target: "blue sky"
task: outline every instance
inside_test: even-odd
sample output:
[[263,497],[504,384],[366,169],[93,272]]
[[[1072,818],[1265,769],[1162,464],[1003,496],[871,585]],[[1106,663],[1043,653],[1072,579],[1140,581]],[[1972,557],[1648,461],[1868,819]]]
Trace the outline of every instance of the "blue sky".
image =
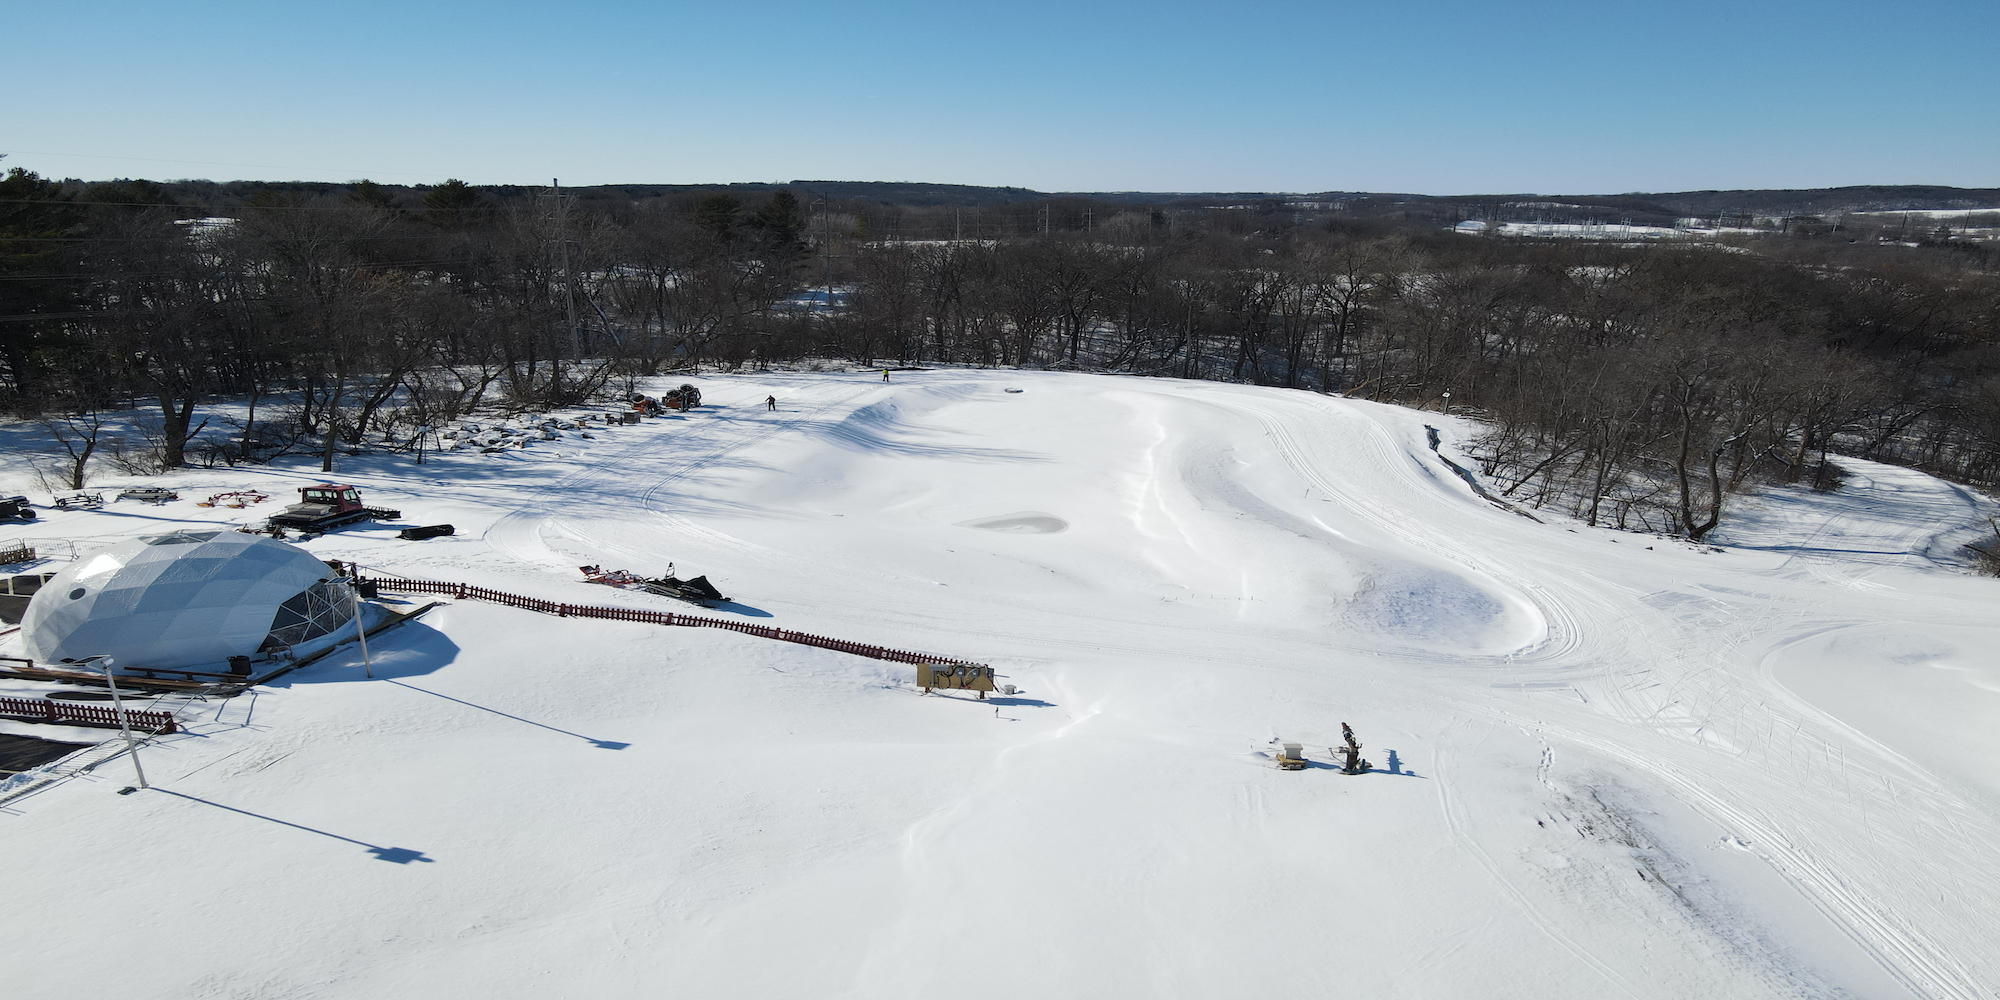
[[2000,184],[2000,0],[1761,2],[1428,2],[1054,3],[580,3],[267,2],[12,4],[0,40],[7,94],[0,106],[0,164],[83,178],[123,176],[504,183],[717,182],[805,179],[906,180],[1077,190],[1207,190],[1593,193],[1874,183]]

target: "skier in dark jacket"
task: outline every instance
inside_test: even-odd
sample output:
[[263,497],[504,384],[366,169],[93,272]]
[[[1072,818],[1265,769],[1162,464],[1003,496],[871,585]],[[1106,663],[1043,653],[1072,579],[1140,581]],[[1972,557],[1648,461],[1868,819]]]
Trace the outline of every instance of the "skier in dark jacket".
[[767,411],[774,411],[777,409],[775,395],[771,395],[767,397]]

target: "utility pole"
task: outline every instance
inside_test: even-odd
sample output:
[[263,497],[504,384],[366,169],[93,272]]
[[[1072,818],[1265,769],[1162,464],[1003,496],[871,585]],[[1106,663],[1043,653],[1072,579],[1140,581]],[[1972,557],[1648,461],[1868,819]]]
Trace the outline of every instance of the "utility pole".
[[[142,767],[137,749],[137,742],[132,733],[127,715],[112,670],[115,661],[111,656],[101,656],[87,657],[85,662],[93,661],[102,670],[113,701],[114,707],[128,752],[133,761],[139,789],[150,788]],[[120,794],[128,794],[135,789],[125,788]]]
[[828,196],[820,195],[823,224],[823,251],[825,275],[825,297],[821,307],[830,314],[833,303],[833,283],[830,202]]

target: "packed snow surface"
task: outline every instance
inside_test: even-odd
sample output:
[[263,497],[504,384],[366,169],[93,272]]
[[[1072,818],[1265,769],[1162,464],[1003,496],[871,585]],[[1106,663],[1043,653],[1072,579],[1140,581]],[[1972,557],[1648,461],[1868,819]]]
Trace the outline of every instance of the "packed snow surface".
[[[191,731],[144,748],[153,790],[118,796],[131,771],[121,759],[0,806],[9,857],[5,980],[19,997],[1105,998],[1110,997],[1992,997],[2000,986],[2000,662],[1994,582],[1965,574],[1950,554],[1993,510],[1986,499],[1909,471],[1858,462],[1841,493],[1776,492],[1751,504],[1713,549],[1513,513],[1481,499],[1428,448],[1427,422],[1452,456],[1472,427],[1440,415],[1300,392],[1192,382],[1016,372],[771,373],[703,378],[699,411],[500,451],[351,459],[337,476],[414,524],[455,523],[458,535],[412,544],[370,524],[305,543],[377,574],[453,580],[559,601],[694,611],[683,603],[581,583],[578,565],[708,576],[736,602],[705,614],[992,663],[1018,695],[918,694],[910,667],[728,632],[570,619],[451,599],[372,643],[372,680],[351,648],[241,698],[177,704]],[[72,540],[80,555],[117,538],[267,514],[182,503],[69,512],[0,527],[0,539]],[[319,474],[305,467],[188,470],[166,480],[186,497],[255,486],[282,501]],[[1377,770],[1347,777],[1330,764],[1346,721]],[[1313,767],[1281,772],[1271,758],[1282,741],[1305,743]],[[104,731],[8,727],[101,741]]]

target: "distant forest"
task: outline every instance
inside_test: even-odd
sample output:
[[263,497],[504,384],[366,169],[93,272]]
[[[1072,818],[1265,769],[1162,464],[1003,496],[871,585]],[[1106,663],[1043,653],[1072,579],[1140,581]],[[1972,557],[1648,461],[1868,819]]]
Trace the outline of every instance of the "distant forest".
[[[2000,192],[1913,187],[1595,197],[1325,194],[1046,195],[1020,189],[859,183],[551,188],[50,180],[16,168],[0,180],[0,406],[46,425],[57,457],[52,485],[83,486],[93,455],[131,471],[268,460],[276,454],[420,446],[426,432],[486,404],[538,409],[621,397],[647,375],[780,364],[1020,366],[1234,381],[1369,398],[1480,416],[1491,430],[1475,446],[1484,471],[1516,503],[1560,508],[1593,522],[1702,538],[1723,519],[1729,497],[1760,481],[1836,486],[1841,454],[1901,463],[1981,486],[2000,478],[2000,212],[1941,220],[1921,210],[1996,208]],[[152,413],[145,442],[106,437],[107,413],[136,401]],[[206,404],[225,396],[251,406],[227,435],[203,434]],[[1571,235],[1517,235],[1501,221],[1601,227]],[[1604,225],[1681,228],[1658,239],[1611,238]]]

